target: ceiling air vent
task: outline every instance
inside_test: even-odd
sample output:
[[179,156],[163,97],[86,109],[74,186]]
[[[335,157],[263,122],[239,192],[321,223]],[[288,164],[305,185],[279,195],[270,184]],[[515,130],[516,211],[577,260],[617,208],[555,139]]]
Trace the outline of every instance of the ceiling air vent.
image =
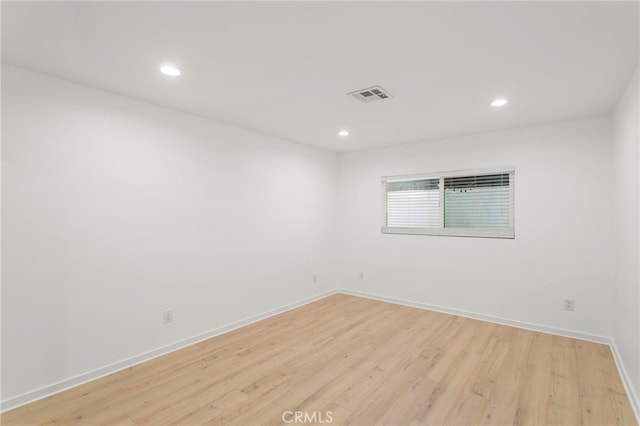
[[379,86],[374,86],[369,88],[363,89],[348,93],[350,95],[364,103],[387,99],[393,96],[388,92]]

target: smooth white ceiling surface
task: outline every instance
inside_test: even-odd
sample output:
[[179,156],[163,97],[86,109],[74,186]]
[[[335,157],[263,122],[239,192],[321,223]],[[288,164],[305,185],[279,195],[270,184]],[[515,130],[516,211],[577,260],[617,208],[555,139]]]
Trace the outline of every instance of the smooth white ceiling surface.
[[[639,2],[145,2],[2,2],[2,58],[3,62],[313,146],[339,151],[405,143],[611,112],[639,60]],[[362,104],[346,93],[378,84],[394,96],[388,100]],[[182,77],[171,79],[157,70],[163,62],[173,62],[182,69]],[[499,109],[488,107],[495,97],[506,97],[510,104]],[[348,128],[351,134],[347,139],[336,136],[340,128]]]

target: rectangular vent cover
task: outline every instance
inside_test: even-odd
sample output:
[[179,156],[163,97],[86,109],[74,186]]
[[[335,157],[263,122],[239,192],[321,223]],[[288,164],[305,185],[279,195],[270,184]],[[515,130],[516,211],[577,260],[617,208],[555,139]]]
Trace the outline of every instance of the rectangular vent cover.
[[392,95],[381,87],[379,86],[374,86],[364,89],[363,89],[348,93],[350,95],[362,102],[366,103],[381,100],[389,99]]

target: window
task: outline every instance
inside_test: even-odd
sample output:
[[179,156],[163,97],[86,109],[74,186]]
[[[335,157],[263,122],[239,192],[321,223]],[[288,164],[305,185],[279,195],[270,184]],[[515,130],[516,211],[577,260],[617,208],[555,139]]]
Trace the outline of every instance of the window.
[[514,168],[485,171],[450,172],[407,176],[386,177],[382,178],[384,207],[382,233],[388,233],[439,235],[479,237],[515,238],[514,223]]

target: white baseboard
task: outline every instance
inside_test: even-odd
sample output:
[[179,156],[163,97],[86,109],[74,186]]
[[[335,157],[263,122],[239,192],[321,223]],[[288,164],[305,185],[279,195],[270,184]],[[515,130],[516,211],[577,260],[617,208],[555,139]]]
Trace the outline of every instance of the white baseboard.
[[182,340],[129,358],[82,374],[5,400],[0,403],[0,412],[4,412],[27,404],[46,397],[114,373],[169,353],[222,334],[273,316],[296,308],[326,297],[336,293],[335,288],[301,300],[296,301],[274,309],[234,322]]
[[450,314],[468,318],[474,319],[536,331],[598,343],[609,344],[610,340],[608,337],[548,326],[532,323],[508,319],[501,317],[461,310],[442,306],[407,300],[354,290],[342,289],[338,289],[339,293],[372,299],[412,307]]
[[619,374],[622,380],[624,386],[631,405],[635,414],[637,423],[640,424],[640,399],[638,394],[635,390],[628,374],[623,363],[616,345],[614,340],[610,339],[609,345],[611,349]]

